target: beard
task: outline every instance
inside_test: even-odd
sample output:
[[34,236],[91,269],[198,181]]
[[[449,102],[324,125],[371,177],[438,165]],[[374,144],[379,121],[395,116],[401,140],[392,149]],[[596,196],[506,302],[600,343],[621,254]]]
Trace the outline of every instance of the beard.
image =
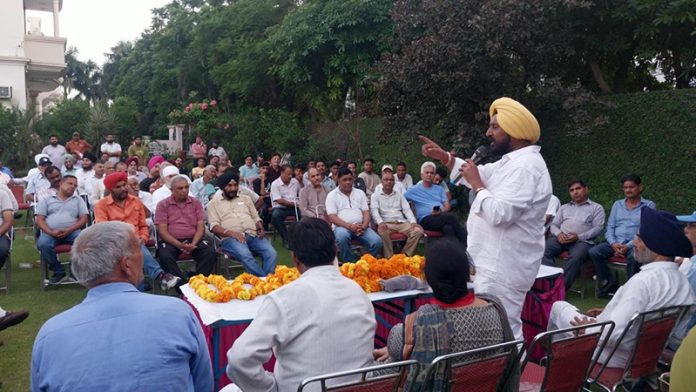
[[492,139],[489,139],[490,143],[491,142],[490,146],[490,150],[492,154],[497,155],[503,155],[509,152],[510,150],[510,138],[506,136],[506,139],[499,143]]
[[227,192],[223,191],[224,196],[228,199],[233,199],[237,197],[238,193],[237,191],[229,192]]
[[640,264],[646,264],[651,262],[654,258],[654,252],[653,252],[647,248],[645,248],[641,250],[634,248],[633,252],[633,256],[636,261]]

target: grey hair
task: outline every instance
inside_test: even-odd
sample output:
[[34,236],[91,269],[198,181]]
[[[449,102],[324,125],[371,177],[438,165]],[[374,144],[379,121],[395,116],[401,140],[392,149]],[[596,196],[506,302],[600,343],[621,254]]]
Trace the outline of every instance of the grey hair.
[[184,175],[177,175],[170,180],[169,185],[170,190],[174,185],[176,183],[177,183],[182,180],[187,182],[187,184],[190,184],[190,181],[188,177]]
[[423,173],[427,167],[431,167],[434,169],[436,169],[436,164],[431,161],[425,161],[421,166],[420,173]]
[[100,280],[112,274],[117,264],[122,258],[132,256],[130,241],[137,241],[132,225],[118,221],[109,221],[95,224],[82,231],[72,245],[71,254],[71,270],[77,279],[79,283],[87,287],[91,287]]
[[213,170],[213,171],[217,171],[217,168],[213,165],[207,165],[204,169],[204,171]]

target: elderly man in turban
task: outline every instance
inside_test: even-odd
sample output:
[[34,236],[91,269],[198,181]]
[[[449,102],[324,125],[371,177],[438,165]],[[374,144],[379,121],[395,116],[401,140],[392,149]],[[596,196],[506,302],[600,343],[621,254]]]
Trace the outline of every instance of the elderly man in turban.
[[95,223],[110,221],[121,221],[132,225],[136,234],[140,240],[140,245],[144,260],[144,269],[146,274],[154,279],[160,279],[162,291],[165,291],[176,286],[181,279],[164,271],[145,246],[149,239],[149,230],[146,220],[146,209],[138,197],[129,194],[127,184],[128,178],[126,172],[114,172],[104,178],[104,186],[111,193],[95,205]]
[[526,293],[534,283],[545,249],[543,221],[552,191],[551,180],[544,160],[536,143],[540,136],[540,127],[534,115],[520,103],[510,98],[500,98],[491,103],[489,126],[486,133],[493,154],[503,156],[497,162],[478,166],[470,159],[465,160],[457,158],[426,137],[420,136],[423,142],[422,153],[426,156],[439,160],[449,168],[453,180],[472,189],[476,194],[467,220],[468,242],[468,251],[476,268],[474,279],[475,291],[497,296],[505,307],[511,327],[516,339],[522,339],[521,312]]
[[[608,360],[608,367],[623,369],[629,357],[635,341],[635,335],[628,334],[621,342],[616,342],[635,314],[667,307],[682,305],[693,305],[696,299],[685,275],[679,271],[679,266],[674,261],[676,256],[688,257],[692,254],[691,244],[683,232],[675,216],[665,211],[657,211],[645,205],[641,210],[641,218],[639,231],[634,240],[634,257],[641,265],[641,272],[635,275],[623,286],[619,289],[604,309],[590,309],[583,315],[572,305],[564,301],[556,301],[552,308],[549,323],[549,330],[559,329],[596,322],[614,321],[615,327],[599,360],[602,364]],[[611,358],[606,357],[618,343],[619,347]],[[682,330],[683,325],[675,326],[675,331]],[[686,324],[689,317],[684,317],[681,323]]]

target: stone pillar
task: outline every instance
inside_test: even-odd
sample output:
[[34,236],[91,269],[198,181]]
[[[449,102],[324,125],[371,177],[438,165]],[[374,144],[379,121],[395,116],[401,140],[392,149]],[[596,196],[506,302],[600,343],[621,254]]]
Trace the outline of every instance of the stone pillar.
[[61,0],[53,0],[53,15],[54,33],[54,37],[60,37],[59,18],[60,8],[59,1]]

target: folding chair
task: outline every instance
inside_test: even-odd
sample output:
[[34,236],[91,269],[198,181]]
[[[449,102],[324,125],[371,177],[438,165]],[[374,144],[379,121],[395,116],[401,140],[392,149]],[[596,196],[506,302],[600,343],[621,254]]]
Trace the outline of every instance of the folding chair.
[[12,251],[14,239],[14,227],[11,227],[9,232],[6,234],[9,236],[10,242],[9,252],[3,268],[4,268],[5,272],[5,279],[4,286],[0,286],[0,291],[4,290],[8,295],[10,291],[11,278],[12,266]]
[[[159,240],[159,234],[156,226],[152,237],[146,244],[146,248],[153,240],[155,249],[154,255],[156,256],[162,245],[162,241]],[[179,264],[191,264],[191,263],[195,264],[195,261],[192,255],[187,253],[181,252],[177,258],[176,263]],[[153,289],[157,286],[153,284]],[[154,278],[153,281],[154,284]]]
[[[589,256],[588,256],[581,266],[581,272],[579,278],[581,279],[585,277],[592,277],[594,274],[594,267]],[[577,293],[582,297],[580,298],[585,300],[586,288],[584,284],[578,289],[567,288],[567,290],[571,292]],[[565,262],[570,258],[569,251],[564,251],[557,257]]]
[[392,243],[392,249],[394,250],[394,254],[398,254],[397,249],[400,251],[402,250],[408,237],[404,234],[399,232],[394,232],[392,231],[389,236]]
[[[59,283],[49,283],[48,272],[49,271],[48,264],[40,255],[40,259],[41,267],[40,265],[41,277],[41,286],[42,290],[46,290],[47,286],[53,286],[73,284],[78,284],[77,280],[68,279]],[[60,260],[61,255],[68,254],[71,252],[71,244],[59,244],[54,247],[56,254]],[[69,270],[70,261],[60,263],[67,265],[67,272],[66,276],[70,277],[70,268]]]
[[219,264],[222,260],[222,266],[225,270],[225,274],[222,275],[228,278],[231,278],[231,270],[233,269],[242,272],[246,271],[243,265],[230,254],[224,251],[221,246],[222,239],[216,235],[214,235],[214,240],[213,241],[215,250],[217,255],[222,257],[218,257],[218,264],[215,268],[219,270],[221,269]]
[[[614,326],[613,321],[608,321],[541,333],[536,336],[528,348],[528,354],[524,360],[520,386],[520,392],[542,391],[551,392],[581,391],[587,379],[590,370],[594,366],[606,344],[607,337],[611,336]],[[537,348],[543,349],[542,365],[528,361]]]
[[[419,365],[417,361],[413,360],[403,361],[367,367],[359,369],[327,374],[310,378],[303,380],[298,388],[298,392],[302,392],[309,389],[316,390],[318,385],[322,392],[328,391],[343,392],[388,392],[395,391],[398,386],[400,378],[401,371],[416,371]],[[358,380],[344,382],[339,379],[344,379],[349,378],[359,378]],[[374,375],[376,373],[384,375]]]
[[485,392],[501,390],[507,385],[514,370],[519,364],[521,352],[524,343],[520,340],[508,342],[441,356],[434,359],[426,370],[426,375],[424,379],[424,387],[429,387],[434,383],[437,373],[444,372],[444,379],[446,383],[445,390],[451,392]]
[[[607,391],[614,391],[623,385],[635,382],[642,378],[648,377],[657,373],[658,360],[666,345],[672,331],[689,309],[690,305],[683,305],[663,308],[639,313],[633,316],[623,332],[619,337],[612,351],[603,364],[596,364],[590,373],[588,380],[589,384],[595,384]],[[607,364],[623,341],[629,337],[636,337],[626,364],[623,368],[608,368]]]

